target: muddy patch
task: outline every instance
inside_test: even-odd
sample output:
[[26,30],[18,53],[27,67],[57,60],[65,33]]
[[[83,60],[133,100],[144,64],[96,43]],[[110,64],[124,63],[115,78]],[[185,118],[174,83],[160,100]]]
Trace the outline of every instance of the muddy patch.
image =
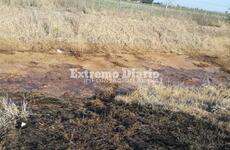
[[193,59],[196,60],[203,62],[203,64],[207,64],[211,65],[209,64],[216,66],[220,68],[220,70],[229,74],[230,74],[230,60],[228,56],[225,56],[225,58],[221,58],[213,56],[203,55],[199,56],[190,57]]
[[1,89],[5,91],[15,92],[18,91],[30,91],[37,90],[45,94],[48,94],[53,96],[58,97],[62,96],[66,94],[70,95],[72,94],[76,96],[77,95],[80,97],[85,97],[83,98],[92,97],[94,94],[94,83],[88,83],[86,84],[83,79],[71,79],[70,76],[70,68],[76,68],[80,71],[81,70],[83,70],[82,67],[74,65],[52,65],[52,70],[48,70],[48,71],[44,73],[42,73],[35,71],[31,71],[21,77],[16,76],[16,77],[9,76],[5,75],[0,81],[1,85]]
[[230,86],[230,74],[227,73],[223,71],[211,72],[199,69],[193,70],[177,69],[169,67],[162,67],[161,69],[157,70],[160,74],[161,76],[161,80],[164,84],[175,85],[195,86],[200,86],[215,85]]
[[14,53],[13,51],[9,50],[4,50],[0,49],[0,54],[11,55],[15,54]]
[[[0,90],[14,93],[23,91],[30,92],[35,90],[45,94],[51,95],[55,97],[61,97],[65,95],[79,97],[77,98],[89,99],[93,98],[98,93],[97,89],[108,87],[107,84],[112,88],[116,88],[118,93],[123,94],[128,93],[136,88],[131,85],[122,83],[116,84],[111,84],[107,81],[101,83],[97,83],[93,81],[80,78],[78,79],[74,79],[70,78],[70,69],[75,67],[79,71],[84,71],[85,69],[78,65],[63,64],[61,65],[50,65],[49,68],[53,68],[42,72],[38,70],[27,70],[25,74],[22,76],[11,74],[1,74],[0,79]],[[214,72],[210,72],[203,70],[193,70],[177,69],[169,67],[161,67],[161,69],[155,70],[160,73],[160,77],[158,80],[163,83],[169,85],[175,85],[196,86],[219,85],[230,86],[230,75],[222,71]]]

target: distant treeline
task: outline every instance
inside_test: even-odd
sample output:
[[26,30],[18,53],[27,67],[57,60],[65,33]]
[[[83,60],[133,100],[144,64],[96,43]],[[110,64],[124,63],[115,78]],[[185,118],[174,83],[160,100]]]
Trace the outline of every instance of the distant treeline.
[[142,3],[146,3],[151,4],[155,1],[153,0],[141,0]]
[[[191,8],[179,5],[169,5],[168,8],[180,9],[193,11],[200,12],[207,12],[217,14],[222,14],[223,16],[223,13],[218,12],[214,12],[201,9],[197,8]],[[167,6],[166,5],[165,3],[161,2],[155,2],[155,0],[122,0],[125,1],[136,2],[148,4],[152,4],[157,5],[163,7]],[[230,17],[230,12],[229,14],[226,10],[225,14],[229,15],[229,19]]]

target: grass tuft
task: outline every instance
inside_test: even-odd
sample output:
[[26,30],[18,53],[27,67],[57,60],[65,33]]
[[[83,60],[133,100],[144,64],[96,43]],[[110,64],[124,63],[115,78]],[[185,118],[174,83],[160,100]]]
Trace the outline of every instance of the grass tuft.
[[225,87],[217,87],[213,86],[201,87],[191,87],[167,86],[160,84],[151,86],[141,86],[134,92],[129,95],[125,96],[117,96],[115,100],[122,101],[129,103],[137,103],[143,105],[149,104],[153,106],[153,107],[160,106],[165,109],[169,109],[173,111],[179,111],[187,113],[199,118],[205,118],[210,120],[225,127],[230,131],[230,117],[229,119],[230,111],[230,89]]
[[17,120],[15,119],[21,118],[25,119],[28,115],[28,113],[27,108],[26,110],[27,105],[24,101],[22,104],[22,108],[21,110],[9,99],[5,97],[0,97],[0,130],[2,130],[6,129],[12,124]]
[[0,128],[2,128],[7,127],[9,123],[10,123],[18,117],[20,113],[16,105],[6,98],[1,98],[0,105]]

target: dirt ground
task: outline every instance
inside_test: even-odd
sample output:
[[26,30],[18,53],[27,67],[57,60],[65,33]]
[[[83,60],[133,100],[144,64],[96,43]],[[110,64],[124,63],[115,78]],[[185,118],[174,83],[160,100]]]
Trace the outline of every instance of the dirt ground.
[[[113,6],[105,1],[97,6],[93,1],[67,0],[0,0],[0,99],[8,99],[10,104],[16,104],[15,108],[22,109],[25,105],[29,114],[27,118],[16,118],[16,121],[0,131],[0,149],[78,149],[171,149],[230,149],[230,111],[229,94],[217,89],[216,100],[209,100],[212,95],[212,90],[207,103],[203,106],[205,94],[197,88],[194,94],[199,96],[204,98],[200,101],[205,110],[198,112],[208,114],[209,118],[190,112],[195,110],[193,103],[197,98],[187,98],[183,101],[186,105],[180,109],[170,109],[158,104],[139,104],[117,100],[116,97],[129,94],[139,88],[131,83],[91,82],[86,84],[83,79],[70,79],[70,68],[76,68],[80,71],[119,71],[123,68],[158,71],[161,76],[156,80],[163,85],[186,87],[218,87],[230,88],[230,31],[229,23],[220,16],[219,21],[212,20],[215,14],[188,12],[184,10],[176,11],[168,7],[167,11],[160,7],[155,10],[151,8],[151,13],[145,10],[148,5],[138,8],[127,8],[133,3],[124,4],[124,10],[119,8],[123,2]],[[162,89],[168,93],[160,96],[164,98],[173,93],[181,96],[179,90],[170,92]],[[224,103],[217,103],[221,94],[224,98],[220,100]],[[186,106],[190,106],[187,111],[183,111]],[[156,81],[148,80],[150,84]],[[182,105],[179,100],[176,105]]]
[[37,90],[56,96],[61,96],[67,91],[74,92],[81,87],[85,86],[81,81],[75,80],[70,78],[70,68],[78,68],[79,70],[100,71],[119,71],[123,68],[132,68],[146,70],[152,69],[153,71],[157,71],[161,74],[159,80],[167,84],[171,84],[191,86],[201,86],[205,84],[210,84],[230,86],[230,76],[228,72],[226,72],[222,66],[215,62],[215,59],[208,56],[201,56],[194,58],[188,56],[155,52],[149,53],[149,58],[148,55],[144,55],[132,53],[107,55],[103,53],[82,56],[77,53],[67,52],[59,53],[54,50],[49,53],[29,52],[18,52],[10,53],[7,51],[0,51],[0,77],[1,89],[6,90],[17,91],[28,90],[26,91]]
[[207,83],[212,84],[221,84],[224,86],[230,86],[230,75],[226,72],[217,64],[211,61],[206,61],[200,58],[195,59],[181,55],[166,54],[156,53],[153,57],[144,59],[141,55],[126,54],[109,56],[105,55],[91,56],[82,57],[71,53],[58,53],[55,51],[48,53],[22,52],[8,53],[0,50],[0,85],[1,95],[8,93],[9,97],[18,105],[21,105],[23,97],[28,103],[29,117],[25,120],[18,119],[17,122],[26,122],[26,126],[22,128],[17,128],[13,124],[1,138],[1,147],[5,149],[110,149],[195,149],[199,148],[220,149],[230,149],[230,133],[209,122],[181,112],[173,112],[157,106],[140,106],[136,104],[127,104],[113,100],[115,96],[121,94],[127,94],[136,88],[127,84],[96,83],[96,81],[86,85],[82,79],[70,79],[70,68],[77,68],[80,70],[111,70],[111,68],[118,69],[122,67],[133,68],[152,69],[158,71],[165,84],[172,84],[190,86],[202,86]]
[[[29,102],[30,111],[34,113],[28,118],[26,127],[19,129],[12,127],[2,141],[2,146],[6,149],[93,149],[194,149],[198,148],[222,149],[226,149],[230,148],[230,133],[222,130],[208,122],[180,112],[173,112],[156,107],[154,108],[147,106],[142,107],[136,104],[131,105],[127,105],[121,102],[117,102],[113,100],[113,95],[98,94],[94,99],[82,99],[65,97],[58,99],[34,93],[26,96]],[[19,94],[14,95],[15,99],[19,99],[23,95]]]

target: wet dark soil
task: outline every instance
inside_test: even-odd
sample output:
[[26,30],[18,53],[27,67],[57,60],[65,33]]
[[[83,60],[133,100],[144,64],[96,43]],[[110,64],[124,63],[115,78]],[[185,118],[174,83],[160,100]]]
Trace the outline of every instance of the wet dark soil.
[[[80,78],[81,79],[71,79],[70,76],[71,75],[70,70],[72,68],[78,69],[78,71],[84,71],[84,68],[78,65],[63,64],[61,65],[54,65],[49,67],[53,68],[41,73],[39,71],[33,70],[34,71],[28,70],[28,73],[22,76],[16,76],[8,74],[1,74],[0,79],[0,91],[13,92],[17,92],[24,91],[29,92],[35,90],[45,94],[51,95],[55,97],[60,97],[64,95],[71,95],[79,98],[88,99],[95,97],[96,92],[97,94],[96,88],[102,86],[101,89],[110,87],[105,84],[99,84],[93,81]],[[161,81],[165,84],[192,86],[220,85],[230,87],[230,74],[222,71],[214,72],[209,72],[201,69],[199,70],[193,70],[177,69],[170,67],[163,67],[160,69],[154,71],[160,72],[160,77],[156,80],[161,82]],[[113,88],[117,86],[121,90],[120,93],[127,93],[134,89],[129,87],[131,86],[126,83],[122,85],[114,85],[109,88]]]
[[200,69],[201,70],[191,70],[177,69],[170,67],[162,67],[161,69],[157,70],[159,72],[161,76],[161,80],[162,80],[164,84],[175,85],[195,86],[199,86],[216,85],[220,85],[230,87],[230,74],[226,72],[222,71],[214,72],[208,72],[204,70]]
[[[115,101],[110,94],[104,95],[96,96],[94,100],[65,97],[59,98],[48,97],[44,95],[36,93],[28,93],[26,94],[18,93],[9,96],[16,100],[26,96],[26,100],[28,101],[31,114],[25,122],[27,123],[26,127],[22,128],[11,127],[8,133],[5,134],[1,141],[3,148],[8,149],[90,149],[230,149],[230,133],[219,128],[204,120],[202,120],[181,112],[174,112],[163,109],[159,106],[141,106],[137,104],[126,104],[122,102]],[[110,95],[110,101],[108,101],[108,95]]]
[[[25,98],[28,103],[28,107],[30,114],[26,121],[18,118],[17,123],[8,129],[8,132],[1,133],[1,145],[3,149],[230,149],[230,133],[214,125],[206,120],[198,119],[196,117],[180,112],[174,112],[164,109],[159,106],[140,106],[137,104],[127,104],[115,101],[114,98],[117,94],[126,94],[131,92],[136,88],[126,84],[122,85],[118,84],[102,83],[91,82],[86,85],[82,79],[70,79],[70,68],[76,68],[83,70],[82,66],[67,65],[55,65],[50,67],[53,69],[43,73],[27,71],[29,73],[21,77],[19,76],[1,75],[0,82],[0,90],[3,95],[7,92],[9,96],[17,105],[21,105],[22,99]],[[158,70],[161,74],[163,81],[168,81],[168,83],[177,85],[182,83],[186,85],[196,86],[200,86],[207,82],[215,84],[223,84],[228,86],[230,82],[230,75],[224,72],[212,73],[199,70],[180,70],[172,68],[163,68]],[[21,121],[26,122],[26,126],[22,128],[17,126]]]

